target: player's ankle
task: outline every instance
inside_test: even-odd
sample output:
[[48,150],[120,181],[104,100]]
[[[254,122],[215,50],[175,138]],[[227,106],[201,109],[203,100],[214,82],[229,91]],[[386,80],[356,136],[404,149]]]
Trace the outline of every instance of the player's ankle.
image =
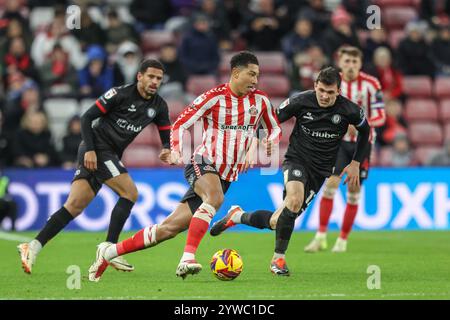
[[195,254],[190,252],[184,252],[181,258],[180,262],[188,261],[189,260],[195,260]]
[[285,254],[275,253],[274,254],[272,260],[276,260],[280,258],[285,259]]
[[326,239],[327,234],[325,230],[325,232],[318,231],[315,236],[315,239],[320,240]]
[[32,240],[29,244],[29,247],[37,254],[41,251],[42,247],[42,244],[36,239]]

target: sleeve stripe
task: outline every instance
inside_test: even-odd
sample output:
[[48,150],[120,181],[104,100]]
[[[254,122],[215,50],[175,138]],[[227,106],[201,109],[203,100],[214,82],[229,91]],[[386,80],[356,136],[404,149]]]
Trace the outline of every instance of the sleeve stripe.
[[170,130],[171,128],[171,126],[169,125],[165,126],[158,126],[158,130],[162,131],[163,130]]
[[97,99],[95,103],[100,110],[101,112],[106,114],[106,109],[102,106],[98,100]]
[[366,118],[365,118],[357,125],[355,126],[358,127],[359,127],[363,125],[366,120]]

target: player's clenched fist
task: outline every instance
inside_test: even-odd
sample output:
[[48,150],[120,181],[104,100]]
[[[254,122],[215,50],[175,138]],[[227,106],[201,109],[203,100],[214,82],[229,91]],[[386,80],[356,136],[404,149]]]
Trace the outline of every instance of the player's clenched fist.
[[92,170],[93,171],[97,170],[97,157],[95,151],[89,151],[85,153],[84,158],[84,165],[88,170]]
[[164,162],[170,164],[171,153],[170,149],[162,149],[161,153],[159,155],[159,159]]
[[174,165],[182,164],[181,163],[181,156],[179,152],[177,151],[171,151],[170,156],[169,164]]

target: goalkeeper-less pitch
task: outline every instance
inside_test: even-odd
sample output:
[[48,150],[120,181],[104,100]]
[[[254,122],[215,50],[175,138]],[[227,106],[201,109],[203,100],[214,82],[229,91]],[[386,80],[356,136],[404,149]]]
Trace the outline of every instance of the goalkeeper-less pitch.
[[[199,247],[197,259],[203,266],[202,272],[183,281],[174,275],[185,243],[185,233],[158,246],[128,255],[126,259],[135,266],[135,272],[125,273],[109,268],[98,284],[87,281],[87,271],[95,256],[96,245],[105,238],[105,233],[63,232],[48,244],[39,255],[31,276],[22,271],[16,245],[20,242],[13,240],[5,240],[5,233],[0,234],[0,299],[217,299],[251,299],[255,300],[290,299],[450,299],[450,231],[425,231],[369,232],[356,231],[350,235],[347,254],[334,254],[329,251],[312,254],[303,253],[303,247],[312,239],[313,233],[299,232],[294,233],[287,254],[287,262],[291,272],[291,277],[275,277],[268,271],[274,245],[274,232],[252,233],[238,233],[228,232],[214,238],[207,234]],[[236,280],[227,282],[216,280],[209,269],[209,261],[213,254],[221,248],[233,248],[241,254],[244,264],[243,272]],[[329,249],[333,246],[338,233],[329,233],[328,238]],[[26,232],[13,234],[23,237],[33,237],[35,233]],[[123,233],[121,240],[133,234]],[[79,282],[77,270],[81,270],[81,279]],[[376,289],[378,279],[381,289]]]

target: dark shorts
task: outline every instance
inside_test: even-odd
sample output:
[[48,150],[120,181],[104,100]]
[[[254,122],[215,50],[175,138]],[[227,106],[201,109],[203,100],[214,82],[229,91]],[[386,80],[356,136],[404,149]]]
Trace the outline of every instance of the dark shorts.
[[[341,145],[338,151],[337,159],[335,164],[335,168],[332,175],[339,176],[345,167],[352,161],[354,153],[356,149],[356,143],[344,141],[342,141]],[[362,182],[368,178],[369,165],[370,163],[371,146],[370,146],[365,156],[363,161],[360,166],[360,181]]]
[[97,170],[93,171],[88,170],[84,165],[84,155],[86,151],[86,145],[83,143],[79,145],[77,160],[77,169],[72,182],[82,179],[86,179],[96,195],[100,189],[103,183],[107,180],[128,172],[120,160],[116,153],[110,150],[96,150],[97,162]]
[[282,166],[284,181],[285,188],[283,192],[283,200],[286,195],[286,184],[290,181],[298,181],[303,183],[304,187],[304,199],[299,215],[305,211],[308,206],[317,194],[325,181],[326,177],[315,172],[304,165],[287,160],[285,160]]
[[[190,164],[186,166],[184,171],[185,177],[190,186],[188,190],[181,200],[182,203],[187,202],[193,215],[197,209],[203,202],[199,195],[195,194],[194,187],[195,183],[199,178],[205,174],[210,173],[220,176],[213,165],[208,163],[202,159],[196,159],[198,161],[192,160]],[[222,189],[224,194],[226,193],[231,183],[220,178]]]

